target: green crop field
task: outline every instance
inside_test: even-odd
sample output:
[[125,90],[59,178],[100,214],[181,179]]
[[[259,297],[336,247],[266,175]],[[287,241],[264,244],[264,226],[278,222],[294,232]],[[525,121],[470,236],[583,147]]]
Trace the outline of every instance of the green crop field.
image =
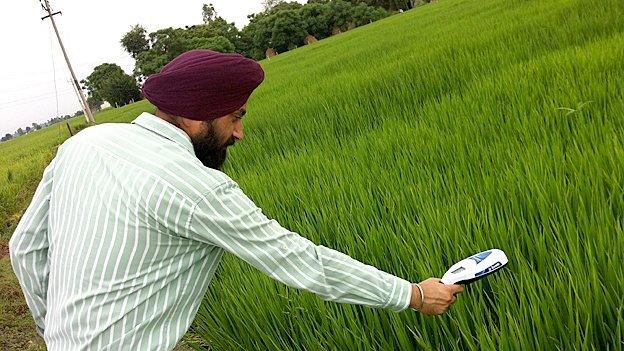
[[[363,262],[414,282],[441,275],[455,261],[493,246],[507,252],[508,268],[468,287],[446,315],[428,318],[409,310],[402,313],[323,301],[312,294],[282,285],[232,255],[225,256],[194,322],[193,331],[215,350],[371,350],[620,350],[624,348],[624,4],[621,0],[582,1],[577,0],[442,0],[262,61],[267,78],[250,99],[245,124],[246,139],[231,149],[225,170],[270,217],[316,243],[339,250]],[[7,241],[57,144],[68,136],[66,130],[50,128],[0,145],[0,220],[3,224],[0,241]],[[128,122],[151,107],[146,101],[97,114],[98,122]]]

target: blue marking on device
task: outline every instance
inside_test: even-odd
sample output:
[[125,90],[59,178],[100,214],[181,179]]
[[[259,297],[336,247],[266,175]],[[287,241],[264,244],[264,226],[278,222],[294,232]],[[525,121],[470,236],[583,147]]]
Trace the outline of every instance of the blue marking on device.
[[501,262],[496,262],[496,263],[492,265],[484,270],[475,274],[475,277],[477,277],[488,273],[502,266]]
[[468,258],[474,260],[477,264],[484,260],[487,257],[491,254],[491,250],[488,250],[472,256]]

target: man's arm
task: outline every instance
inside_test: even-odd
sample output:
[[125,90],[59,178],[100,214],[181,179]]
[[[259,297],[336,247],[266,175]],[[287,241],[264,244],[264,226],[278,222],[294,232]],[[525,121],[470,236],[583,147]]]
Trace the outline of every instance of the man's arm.
[[206,242],[223,248],[275,279],[289,286],[310,291],[316,294],[324,300],[345,303],[387,308],[397,312],[405,310],[412,300],[412,284],[405,280],[358,261],[338,251],[313,243],[309,240],[280,226],[275,220],[268,219],[262,212],[241,190],[234,181],[218,186],[212,193],[206,194],[194,204],[187,228],[186,236],[193,239]]
[[44,322],[46,311],[46,303],[49,268],[47,256],[48,252],[48,215],[50,194],[52,187],[52,176],[54,165],[54,160],[46,168],[32,200],[17,226],[10,240],[9,245],[11,264],[21,286],[27,303],[35,321],[38,334],[43,337],[45,327]]

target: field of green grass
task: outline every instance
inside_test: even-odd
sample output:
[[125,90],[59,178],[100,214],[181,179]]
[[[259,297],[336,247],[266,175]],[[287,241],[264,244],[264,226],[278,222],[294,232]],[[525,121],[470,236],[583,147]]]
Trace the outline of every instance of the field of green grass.
[[[468,287],[446,315],[432,318],[408,310],[402,313],[323,301],[312,294],[284,286],[231,255],[225,255],[193,325],[193,331],[215,350],[254,349],[289,350],[412,350],[620,350],[624,348],[624,8],[622,0],[591,2],[576,0],[442,0],[262,61],[267,78],[250,99],[245,124],[246,138],[230,151],[225,170],[266,213],[281,224],[319,244],[339,250],[363,262],[415,282],[443,274],[453,262],[493,246],[507,252],[508,268]],[[1,224],[0,241],[7,241],[56,146],[68,132],[49,129],[0,145]],[[128,122],[151,105],[143,102],[97,114],[98,122]]]

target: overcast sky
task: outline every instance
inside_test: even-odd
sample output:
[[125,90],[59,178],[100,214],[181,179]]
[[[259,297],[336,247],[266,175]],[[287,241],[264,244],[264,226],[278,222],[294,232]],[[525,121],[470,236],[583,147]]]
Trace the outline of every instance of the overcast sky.
[[[0,69],[0,136],[14,132],[17,128],[29,126],[33,122],[43,122],[57,115],[57,106],[55,86],[58,93],[58,115],[72,114],[81,108],[76,95],[70,83],[70,74],[55,36],[49,19],[40,20],[45,14],[38,0],[19,0],[5,2],[0,20],[0,32],[2,36],[2,51]],[[248,23],[247,15],[261,11],[261,0],[110,0],[106,1],[50,0],[53,11],[61,11],[62,15],[55,15],[57,26],[78,80],[86,78],[96,66],[102,63],[116,63],[131,75],[135,61],[124,51],[119,42],[122,36],[136,24],[140,24],[149,32],[168,27],[180,27],[202,23],[201,8],[203,3],[213,3],[218,15],[235,24],[240,29]]]

